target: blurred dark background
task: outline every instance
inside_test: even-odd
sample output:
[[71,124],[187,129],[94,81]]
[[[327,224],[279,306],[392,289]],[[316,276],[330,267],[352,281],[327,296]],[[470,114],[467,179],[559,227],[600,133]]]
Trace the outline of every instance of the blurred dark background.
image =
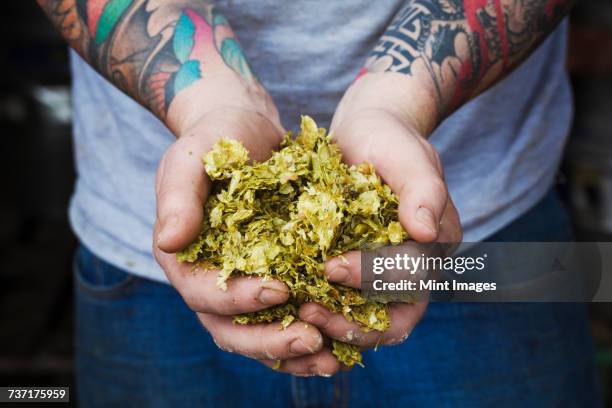
[[[72,351],[72,297],[71,264],[76,242],[67,223],[67,208],[74,178],[70,133],[70,82],[66,47],[33,1],[6,2],[0,32],[3,43],[0,70],[0,139],[3,155],[0,165],[2,199],[0,199],[0,385],[51,385],[64,386],[73,384]],[[612,241],[612,3],[608,0],[580,1],[572,15],[568,64],[574,87],[576,106],[575,122],[559,182],[572,214],[578,239],[585,241]],[[608,403],[612,407],[612,304],[592,305],[592,326],[603,387]]]

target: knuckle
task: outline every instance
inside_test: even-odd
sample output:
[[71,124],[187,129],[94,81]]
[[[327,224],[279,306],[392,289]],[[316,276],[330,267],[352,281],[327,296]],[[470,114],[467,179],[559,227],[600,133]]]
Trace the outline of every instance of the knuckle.
[[428,141],[424,141],[423,145],[425,151],[428,156],[429,159],[435,162],[439,162],[440,160],[440,156],[438,152],[434,146],[430,143]]
[[176,196],[180,192],[175,186],[167,184],[161,184],[158,193],[158,206],[162,209],[170,204],[174,204],[172,198]]
[[345,328],[342,332],[340,337],[341,341],[349,343],[360,344],[364,342],[365,333],[360,330],[361,329],[356,328],[348,327],[350,328]]
[[435,177],[428,180],[429,189],[434,197],[445,199],[447,198],[447,190],[446,183],[439,177]]
[[440,154],[436,148],[430,143],[424,140],[423,148],[427,157],[432,163],[437,171],[441,174],[443,174],[443,167],[441,158]]
[[226,352],[233,353],[236,351],[223,340],[216,336],[211,334],[212,340],[219,349]]
[[390,345],[398,345],[406,341],[406,340],[409,336],[411,331],[408,327],[398,331],[394,333],[389,335],[389,336],[385,342],[385,344]]
[[188,307],[191,311],[196,312],[202,313],[211,312],[206,306],[205,302],[200,295],[191,290],[187,289],[181,285],[175,288],[181,295],[184,301]]
[[[269,360],[275,360],[279,358],[279,354],[289,354],[290,343],[285,339],[279,346],[277,342],[269,341],[265,341],[259,344],[255,353],[262,358]],[[269,338],[274,333],[268,333],[268,328],[272,328],[271,324],[270,326],[261,327],[257,330],[257,334],[256,338],[264,339]],[[283,352],[279,353],[279,348],[282,348]]]

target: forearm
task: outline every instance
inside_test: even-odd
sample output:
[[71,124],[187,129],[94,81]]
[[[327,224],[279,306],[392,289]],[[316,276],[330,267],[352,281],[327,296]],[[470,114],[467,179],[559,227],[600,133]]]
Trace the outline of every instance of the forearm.
[[[425,133],[429,132],[444,118],[468,100],[483,91],[502,78],[524,60],[557,25],[570,9],[572,1],[566,0],[412,0],[407,2],[386,31],[372,52],[362,73],[383,73],[382,78],[369,78],[368,82],[383,87],[380,91],[402,107],[397,112],[412,116]],[[362,90],[366,99],[377,99],[371,92]],[[360,80],[355,82],[354,87],[358,88]]]
[[111,82],[151,111],[163,121],[176,133],[200,116],[217,107],[236,105],[243,108],[253,105],[264,114],[275,113],[267,94],[253,74],[241,48],[225,18],[206,1],[190,0],[37,0],[62,35],[78,53]]

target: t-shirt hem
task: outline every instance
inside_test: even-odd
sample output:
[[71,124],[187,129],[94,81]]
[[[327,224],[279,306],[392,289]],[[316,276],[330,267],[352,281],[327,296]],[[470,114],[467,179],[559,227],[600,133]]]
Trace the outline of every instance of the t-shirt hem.
[[464,232],[463,242],[480,242],[492,236],[518,219],[536,205],[541,200],[545,197],[552,187],[552,183],[547,183],[545,187],[531,190],[527,196],[520,199],[510,205],[504,210],[493,217],[487,223],[481,224],[476,227]]

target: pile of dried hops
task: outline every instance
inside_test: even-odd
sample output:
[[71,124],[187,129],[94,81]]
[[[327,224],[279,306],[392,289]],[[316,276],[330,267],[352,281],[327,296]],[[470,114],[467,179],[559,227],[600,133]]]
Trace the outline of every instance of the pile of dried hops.
[[[390,321],[387,305],[364,299],[358,290],[329,282],[323,272],[323,265],[328,258],[356,249],[371,249],[390,244],[399,244],[408,237],[398,221],[398,200],[387,185],[383,184],[369,163],[351,167],[342,162],[340,150],[310,117],[303,116],[299,135],[294,140],[289,133],[278,150],[265,162],[248,164],[248,152],[238,141],[221,139],[204,158],[205,170],[213,181],[213,191],[205,206],[205,214],[200,236],[177,257],[180,262],[195,262],[207,269],[219,269],[218,286],[225,290],[230,276],[251,275],[270,277],[283,282],[289,287],[289,299],[285,304],[260,311],[234,316],[234,322],[241,324],[279,321],[284,329],[297,318],[299,304],[315,302],[362,325],[364,331],[374,330],[383,331],[389,327]],[[339,361],[349,366],[361,363],[362,357],[357,347],[335,340],[332,344],[332,351]]]

